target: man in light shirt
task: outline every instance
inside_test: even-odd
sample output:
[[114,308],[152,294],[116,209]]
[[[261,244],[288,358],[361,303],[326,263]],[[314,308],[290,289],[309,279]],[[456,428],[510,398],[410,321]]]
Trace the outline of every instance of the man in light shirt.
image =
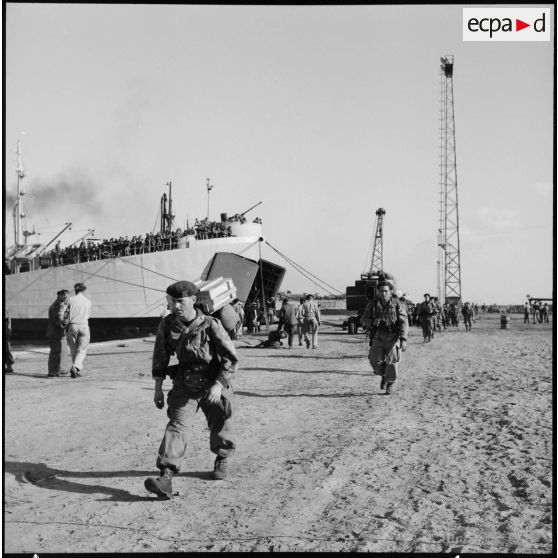
[[309,348],[317,349],[318,343],[318,327],[321,323],[320,311],[318,305],[313,299],[313,295],[309,294],[302,306],[301,312],[303,317],[303,331],[306,347]]
[[83,368],[83,362],[85,358],[90,339],[90,333],[88,321],[91,313],[91,302],[83,294],[87,287],[82,283],[77,283],[74,285],[75,295],[69,299],[69,322],[66,336],[72,359],[72,366],[70,370],[70,374],[73,379],[82,376],[80,372]]

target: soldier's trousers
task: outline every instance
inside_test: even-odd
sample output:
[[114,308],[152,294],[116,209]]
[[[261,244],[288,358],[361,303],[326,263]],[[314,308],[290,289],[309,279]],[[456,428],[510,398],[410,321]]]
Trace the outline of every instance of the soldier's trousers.
[[429,338],[432,336],[433,332],[433,318],[429,316],[421,316],[421,324],[423,336],[425,338]]
[[[173,387],[168,396],[168,402],[167,415],[169,419],[159,450],[156,466],[160,469],[169,468],[178,473],[185,455],[187,446],[187,418],[186,405],[191,398],[188,393],[181,379],[179,375],[173,382]],[[220,457],[230,457],[234,452],[236,447],[231,419],[232,413],[231,399],[233,390],[229,387],[224,390],[219,404],[209,404],[205,398],[201,400],[200,407],[205,415],[210,432],[210,451]]]
[[60,372],[61,359],[62,355],[62,338],[49,338],[49,345],[50,349],[48,361],[48,374],[55,374]]
[[292,348],[294,336],[297,329],[297,324],[285,324],[284,328],[288,336],[288,346]]
[[304,339],[307,344],[311,344],[312,347],[318,347],[318,323],[316,319],[310,319],[304,321],[303,326],[303,331]]
[[376,375],[383,375],[388,384],[396,382],[398,365],[401,357],[401,352],[399,336],[397,333],[376,332],[372,340],[368,357],[373,370]]
[[83,366],[83,362],[85,358],[90,339],[90,331],[87,325],[70,324],[67,331],[66,336],[72,359],[72,365],[79,370],[82,370]]

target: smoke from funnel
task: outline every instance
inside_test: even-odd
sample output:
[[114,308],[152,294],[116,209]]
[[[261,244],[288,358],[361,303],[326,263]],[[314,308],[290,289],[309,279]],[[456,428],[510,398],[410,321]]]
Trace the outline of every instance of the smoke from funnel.
[[[57,177],[48,179],[42,178],[35,178],[23,185],[22,190],[24,192],[23,203],[33,214],[42,213],[66,213],[78,208],[80,213],[84,213],[95,216],[103,213],[103,202],[100,196],[100,189],[97,180],[81,171],[70,174],[64,174]],[[17,193],[14,189],[6,193],[6,209],[11,208],[16,201]]]

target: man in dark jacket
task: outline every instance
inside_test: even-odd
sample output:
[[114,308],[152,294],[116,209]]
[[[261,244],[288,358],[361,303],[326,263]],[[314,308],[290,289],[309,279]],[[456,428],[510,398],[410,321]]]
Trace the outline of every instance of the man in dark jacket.
[[3,350],[4,372],[9,374],[13,373],[13,365],[15,361],[12,353],[10,344],[12,331],[11,324],[11,318],[7,310],[4,308],[4,318],[3,341]]
[[368,357],[374,373],[382,377],[380,389],[386,389],[386,394],[391,395],[397,375],[398,364],[401,357],[400,353],[406,350],[408,329],[407,307],[393,294],[391,285],[385,281],[380,281],[377,287],[378,296],[376,300],[371,300],[368,304],[361,320],[370,332],[370,349]]
[[[169,419],[164,436],[159,448],[156,464],[161,473],[159,477],[146,479],[145,488],[159,496],[168,498],[172,496],[172,476],[179,472],[186,449],[187,417],[185,406],[190,399],[196,400],[206,417],[210,433],[210,450],[216,455],[213,476],[217,481],[227,477],[229,457],[236,451],[231,421],[232,411],[231,403],[232,389],[230,378],[236,370],[238,361],[233,343],[219,320],[206,315],[194,306],[198,289],[194,283],[187,281],[178,281],[167,288],[167,302],[171,314],[162,319],[156,336],[153,356],[152,375],[155,381],[154,401],[157,408],[164,408],[163,381],[168,373],[174,382],[167,400],[167,414]],[[178,365],[168,366],[171,354],[177,354]]]
[[65,336],[67,326],[69,319],[69,291],[65,289],[57,291],[57,299],[50,305],[48,313],[48,323],[46,333],[49,343],[50,349],[48,363],[48,377],[58,377],[67,375],[68,371],[60,369],[62,348],[62,340]]
[[297,329],[298,320],[297,317],[297,308],[289,303],[289,300],[285,298],[283,301],[282,306],[278,314],[279,321],[278,330],[284,329],[288,336],[288,348],[292,349],[293,339]]

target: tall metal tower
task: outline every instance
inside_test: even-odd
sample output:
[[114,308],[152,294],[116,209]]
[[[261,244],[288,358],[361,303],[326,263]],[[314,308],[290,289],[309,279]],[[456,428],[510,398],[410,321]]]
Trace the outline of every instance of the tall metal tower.
[[441,58],[440,73],[440,98],[441,102],[440,117],[440,199],[438,239],[439,255],[439,297],[440,301],[459,304],[461,300],[461,278],[457,180],[453,80],[454,56],[450,55]]
[[383,218],[386,212],[384,209],[380,208],[376,210],[376,223],[372,254],[370,267],[368,273],[362,274],[362,277],[370,277],[373,273],[382,272],[383,270]]

